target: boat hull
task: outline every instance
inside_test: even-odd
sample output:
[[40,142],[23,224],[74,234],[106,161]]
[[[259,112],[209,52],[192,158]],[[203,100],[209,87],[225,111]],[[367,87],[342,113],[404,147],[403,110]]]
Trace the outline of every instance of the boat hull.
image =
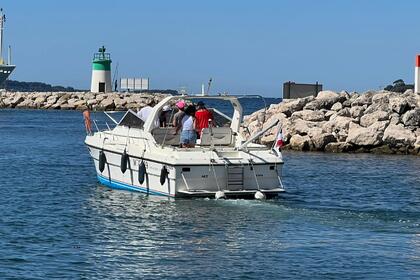
[[[121,161],[122,153],[114,151],[106,150],[95,147],[89,147],[90,153],[94,162],[98,180],[101,184],[111,188],[116,189],[146,193],[146,194],[173,197],[215,197],[216,192],[223,191],[226,197],[231,198],[253,198],[256,192],[260,191],[268,197],[276,196],[280,193],[284,192],[280,179],[282,164],[260,164],[251,166],[247,166],[240,163],[236,164],[232,161],[229,166],[223,164],[211,165],[194,164],[188,165],[183,164],[173,165],[154,159],[138,157],[134,155],[128,155],[127,171],[122,172],[121,167]],[[142,183],[139,179],[139,167],[143,161],[147,169]],[[104,168],[101,172],[99,161],[101,150],[104,154],[106,159]],[[162,183],[162,169],[168,170],[166,174]]]

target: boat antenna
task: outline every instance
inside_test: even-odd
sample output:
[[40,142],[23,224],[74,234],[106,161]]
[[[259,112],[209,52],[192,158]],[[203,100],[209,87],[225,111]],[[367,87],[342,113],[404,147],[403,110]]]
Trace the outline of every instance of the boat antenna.
[[209,95],[211,85],[212,81],[212,78],[210,78],[208,84],[207,90],[207,94],[205,95]]
[[6,21],[6,17],[4,13],[2,8],[0,8],[0,64],[3,64],[3,36],[4,24]]

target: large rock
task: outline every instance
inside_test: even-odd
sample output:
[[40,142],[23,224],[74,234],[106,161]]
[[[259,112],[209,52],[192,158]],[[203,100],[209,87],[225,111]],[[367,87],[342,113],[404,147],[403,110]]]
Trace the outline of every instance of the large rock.
[[416,140],[415,134],[410,130],[406,129],[402,124],[396,125],[391,124],[385,129],[384,133],[383,138],[384,143],[388,144],[389,146],[394,147],[413,146]]
[[363,106],[355,106],[350,108],[350,114],[352,118],[357,119],[358,119],[363,116],[365,109]]
[[349,124],[353,122],[352,118],[339,116],[335,116],[334,119],[332,116],[328,122],[324,123],[322,127],[325,132],[330,133],[337,132],[341,130],[347,132],[349,127]]
[[114,103],[117,110],[121,110],[125,108],[124,106],[128,103],[127,102],[125,99],[116,98],[118,99],[114,99]]
[[17,105],[25,100],[25,99],[22,95],[18,95],[13,99],[11,100],[13,101],[11,101],[9,106],[13,108],[17,106]]
[[346,152],[353,150],[353,145],[350,144],[345,142],[334,142],[327,144],[324,149],[325,152],[337,153]]
[[397,97],[393,97],[389,99],[389,106],[392,111],[400,115],[407,111],[410,108],[406,99],[399,96]]
[[322,133],[320,134],[315,134],[311,136],[311,140],[313,145],[315,149],[320,151],[324,150],[325,146],[330,143],[335,142],[336,142],[336,139],[334,135],[330,133]]
[[349,130],[348,135],[346,142],[352,144],[359,146],[374,146],[378,145],[382,143],[382,133],[377,131],[375,128],[370,127],[366,128],[356,125],[352,125]]
[[296,117],[307,121],[323,121],[325,118],[324,113],[320,111],[304,110],[296,112],[295,111],[292,115],[292,117]]
[[351,117],[350,109],[346,107],[347,108],[344,108],[337,112],[337,116],[350,117]]
[[364,127],[367,127],[374,123],[378,121],[382,121],[390,119],[389,118],[389,113],[388,113],[384,111],[376,111],[376,112],[368,114],[363,115],[360,119],[360,125]]
[[339,101],[340,96],[336,92],[330,91],[320,91],[317,95],[316,100],[321,103],[322,107],[323,108],[327,109],[331,108],[333,104],[334,104]]
[[332,111],[337,111],[337,112],[341,110],[342,108],[343,110],[343,105],[341,104],[343,103],[337,102],[333,104],[331,108]]
[[284,114],[288,116],[291,116],[294,112],[302,110],[307,103],[314,98],[311,96],[309,97],[296,99],[294,100],[289,100],[282,102],[278,108],[277,107],[277,112],[283,113]]
[[106,99],[105,99],[100,102],[99,107],[100,109],[105,110],[114,110],[115,108],[114,100],[110,98]]
[[420,108],[419,108],[412,110],[408,111],[403,115],[402,120],[405,126],[409,126],[418,127],[420,126]]
[[369,91],[367,92],[362,94],[352,102],[351,106],[361,106],[366,105],[368,106],[372,104],[372,97],[374,96],[375,92],[373,91]]
[[15,108],[35,108],[35,105],[33,100],[29,98],[24,100],[15,106],[17,107]]
[[293,135],[290,140],[290,144],[289,144],[291,149],[301,151],[305,151],[310,149],[312,144],[309,136],[307,135],[303,136],[299,135]]

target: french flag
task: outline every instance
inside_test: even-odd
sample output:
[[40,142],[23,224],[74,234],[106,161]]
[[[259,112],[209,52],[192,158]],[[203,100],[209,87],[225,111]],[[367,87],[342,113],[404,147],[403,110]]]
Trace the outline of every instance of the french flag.
[[282,131],[280,130],[277,135],[275,146],[275,149],[280,152],[281,148],[285,145],[284,144],[283,138]]

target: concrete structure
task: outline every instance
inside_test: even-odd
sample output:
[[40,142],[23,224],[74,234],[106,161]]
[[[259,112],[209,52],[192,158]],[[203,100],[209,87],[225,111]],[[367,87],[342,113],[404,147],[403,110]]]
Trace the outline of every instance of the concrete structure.
[[132,92],[136,91],[149,90],[149,86],[150,82],[149,78],[121,78],[120,81],[120,89],[123,91],[132,91]]
[[415,79],[414,81],[415,85],[414,92],[416,93],[420,93],[420,75],[419,71],[420,65],[420,55],[417,55],[416,58],[415,75]]
[[111,63],[110,54],[105,52],[106,50],[104,46],[102,46],[97,53],[94,54],[92,65],[92,73],[91,88],[91,92],[95,93],[104,92],[112,92],[111,69]]
[[313,96],[317,96],[318,92],[322,91],[322,85],[317,82],[314,84],[298,84],[294,82],[288,81],[290,82],[285,82],[283,85],[283,99],[290,99],[301,98],[313,95]]

